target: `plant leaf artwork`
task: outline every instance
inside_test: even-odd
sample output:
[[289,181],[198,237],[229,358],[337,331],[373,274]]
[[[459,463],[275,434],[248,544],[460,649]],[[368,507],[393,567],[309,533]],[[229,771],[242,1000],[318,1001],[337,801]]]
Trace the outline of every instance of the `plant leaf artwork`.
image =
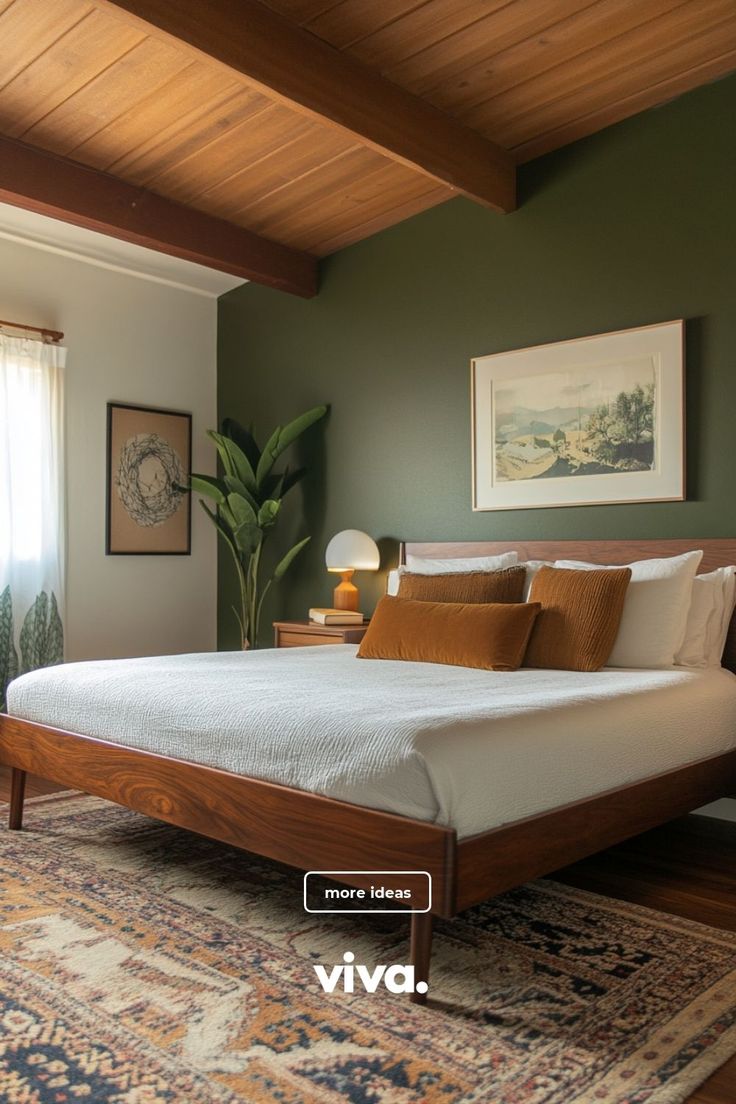
[[25,616],[21,629],[20,638],[21,663],[23,672],[45,666],[43,659],[46,647],[46,637],[48,617],[48,596],[44,590],[37,597]]
[[51,595],[49,620],[46,639],[46,647],[45,666],[63,662],[64,646],[64,634],[63,625],[57,603],[56,596],[52,591]]
[[283,498],[304,476],[306,469],[274,471],[275,462],[302,434],[326,414],[326,406],[318,406],[306,412],[283,427],[276,427],[261,452],[252,430],[245,428],[232,418],[223,419],[222,432],[208,431],[208,435],[216,446],[224,475],[223,480],[195,473],[191,476],[190,489],[211,500],[214,509],[200,499],[202,506],[230,551],[238,580],[240,595],[240,609],[235,609],[244,647],[256,646],[263,601],[273,582],[280,580],[296,557],[309,541],[309,537],[302,538],[279,561],[269,578],[264,581],[261,576],[261,554],[264,542],[281,515]]
[[18,675],[18,656],[15,645],[14,636],[14,626],[11,591],[8,584],[0,595],[0,710],[4,711],[6,707],[6,692],[8,684]]
[[50,601],[46,591],[41,591],[25,616],[20,634],[21,670],[25,672],[56,664],[63,662],[63,628],[55,595],[52,593]]

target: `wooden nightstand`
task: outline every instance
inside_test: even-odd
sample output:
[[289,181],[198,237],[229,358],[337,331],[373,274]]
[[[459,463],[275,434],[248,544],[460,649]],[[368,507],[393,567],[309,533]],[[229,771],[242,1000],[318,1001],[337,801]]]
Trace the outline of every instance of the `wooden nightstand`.
[[321,625],[306,621],[278,621],[273,623],[276,647],[296,647],[337,644],[359,644],[368,628],[368,620],[361,625]]

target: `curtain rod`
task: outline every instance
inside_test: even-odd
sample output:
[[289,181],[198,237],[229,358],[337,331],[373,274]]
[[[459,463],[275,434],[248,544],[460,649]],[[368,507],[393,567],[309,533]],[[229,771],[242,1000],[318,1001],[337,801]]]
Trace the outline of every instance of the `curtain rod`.
[[0,328],[7,327],[40,334],[51,342],[56,343],[64,339],[64,332],[3,320],[0,320]]

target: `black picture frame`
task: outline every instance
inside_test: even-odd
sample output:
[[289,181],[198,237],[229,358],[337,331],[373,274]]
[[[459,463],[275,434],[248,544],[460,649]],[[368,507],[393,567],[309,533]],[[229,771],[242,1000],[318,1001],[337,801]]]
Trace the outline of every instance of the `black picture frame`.
[[[107,404],[105,555],[191,555],[191,493],[187,491],[180,495],[178,506],[172,510],[171,484],[174,480],[185,485],[191,475],[192,439],[192,413],[182,411],[109,400]],[[162,484],[159,493],[148,497],[140,494],[140,467],[147,462],[151,473]],[[127,458],[127,497],[121,490],[121,470],[123,462],[122,438],[129,447]],[[163,520],[141,521],[146,514],[158,516]],[[159,437],[161,443],[135,439]]]

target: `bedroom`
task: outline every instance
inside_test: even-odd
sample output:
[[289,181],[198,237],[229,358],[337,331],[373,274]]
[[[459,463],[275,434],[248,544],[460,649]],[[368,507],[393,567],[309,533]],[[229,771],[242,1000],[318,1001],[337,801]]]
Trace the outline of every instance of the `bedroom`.
[[[197,70],[224,40],[212,32],[227,6],[209,5],[207,26],[161,27],[174,6],[14,2],[0,12],[9,70],[2,106],[0,318],[64,332],[66,562],[64,631],[66,662],[211,653],[195,670],[147,673],[153,692],[209,680],[206,663],[229,663],[228,673],[277,662],[284,676],[259,680],[257,707],[325,709],[342,723],[320,729],[326,756],[347,728],[370,733],[378,700],[357,689],[396,667],[425,706],[451,691],[470,696],[485,672],[430,663],[351,662],[355,647],[314,648],[272,650],[274,621],[305,622],[310,608],[334,604],[325,551],[334,535],[357,528],[378,542],[380,570],[356,572],[362,612],[372,614],[406,543],[494,544],[534,559],[626,564],[704,549],[701,572],[734,564],[732,468],[734,231],[735,18],[732,3],[515,3],[280,4],[278,12],[347,56],[403,82],[380,58],[403,49],[406,87],[453,115],[452,95],[498,105],[501,121],[477,129],[507,149],[522,143],[503,122],[506,103],[543,137],[518,156],[516,210],[503,214],[436,181],[474,162],[443,163],[441,136],[425,126],[423,148],[379,131],[343,151],[345,133],[297,113],[277,127],[231,73],[249,58],[227,56],[228,73]],[[670,741],[643,707],[633,728],[604,734],[599,781],[576,801],[623,785],[628,796],[494,846],[518,877],[467,908],[437,912],[425,1005],[359,974],[411,963],[407,917],[305,913],[304,870],[432,870],[437,899],[450,893],[448,828],[426,811],[427,776],[413,777],[425,816],[402,807],[363,817],[369,801],[286,786],[286,807],[267,781],[243,786],[171,768],[171,760],[114,762],[115,744],[98,748],[2,735],[2,762],[27,754],[40,764],[28,786],[23,832],[4,832],[6,1028],[1,1088],[5,1099],[389,1101],[480,1100],[500,1104],[607,1099],[725,1104],[736,1098],[733,977],[736,780],[724,770],[666,779],[642,794],[614,772],[643,751],[669,756],[679,740],[720,740],[708,700],[685,694]],[[685,498],[558,506],[560,480],[527,480],[550,508],[474,509],[470,360],[685,320]],[[108,555],[107,403],[192,415],[191,471],[215,475],[217,450],[205,433],[229,417],[255,426],[261,447],[274,427],[324,403],[330,408],[283,456],[308,474],[286,499],[265,551],[266,570],[306,535],[312,538],[263,601],[259,648],[240,653],[239,592],[231,556],[192,495],[191,554]],[[554,748],[522,757],[523,778],[477,778],[507,824],[534,815]],[[281,289],[306,277],[260,242],[322,254],[317,295]],[[140,227],[125,208],[125,184],[146,188],[187,214],[174,222],[166,205]],[[602,672],[489,672],[500,693],[533,675],[554,691]],[[240,676],[225,674],[206,704],[227,721]],[[254,22],[253,41],[267,30],[295,71],[292,26]],[[105,791],[119,783],[129,801],[35,796],[40,789]],[[112,194],[78,185],[78,164],[105,170]],[[482,864],[458,841],[456,889]],[[300,759],[297,735],[284,739],[277,780]],[[166,825],[186,790],[190,831]],[[52,728],[80,733],[67,697]],[[581,854],[539,865],[542,844]],[[222,106],[201,121],[204,82]],[[315,850],[312,839],[319,802],[331,803]],[[313,963],[336,973],[333,991],[324,993]],[[555,781],[580,769],[579,752],[554,770]],[[422,58],[440,72],[433,87],[418,71]],[[668,759],[646,772],[650,780],[679,766]],[[62,678],[64,667],[48,667],[28,679]],[[422,863],[388,861],[393,846]],[[105,34],[108,19],[120,19],[120,40]],[[559,431],[577,443],[566,409]],[[537,418],[554,407],[538,394]]]

